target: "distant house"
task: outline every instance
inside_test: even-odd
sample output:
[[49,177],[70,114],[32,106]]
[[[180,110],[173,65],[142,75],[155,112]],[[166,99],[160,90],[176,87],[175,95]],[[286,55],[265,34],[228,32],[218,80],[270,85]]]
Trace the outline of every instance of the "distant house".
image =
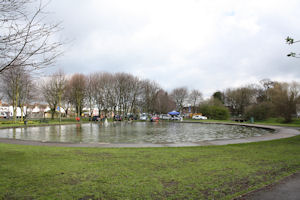
[[[7,104],[1,103],[0,108],[0,118],[12,118],[14,113],[13,106],[11,106]],[[19,107],[17,107],[16,112],[16,117],[19,118],[21,117],[21,108]],[[23,110],[23,118],[26,114],[26,107],[24,107]]]
[[9,106],[10,105],[5,104],[2,104],[1,100],[0,103],[0,118],[7,118],[9,115],[9,108],[8,110]]
[[28,111],[27,109],[28,117],[31,118],[41,118],[45,117],[45,112],[49,111],[50,109],[47,105],[41,104],[35,103],[37,104],[35,104],[28,106]]

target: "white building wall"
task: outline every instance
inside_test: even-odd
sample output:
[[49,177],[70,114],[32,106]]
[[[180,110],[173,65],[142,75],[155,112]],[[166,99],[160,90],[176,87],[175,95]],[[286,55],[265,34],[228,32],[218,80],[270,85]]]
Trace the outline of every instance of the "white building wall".
[[[19,107],[17,107],[16,114],[17,117],[21,117],[21,108]],[[13,108],[13,106],[9,106],[9,114],[11,118],[13,115],[13,111],[14,113]],[[23,110],[23,118],[26,114],[26,107],[24,107]]]

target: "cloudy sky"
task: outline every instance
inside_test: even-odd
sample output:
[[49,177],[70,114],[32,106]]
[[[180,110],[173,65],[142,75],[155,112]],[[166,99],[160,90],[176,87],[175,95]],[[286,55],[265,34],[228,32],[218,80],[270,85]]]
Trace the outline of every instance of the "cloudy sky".
[[198,89],[207,97],[217,90],[223,90],[229,87],[236,87],[251,83],[255,83],[264,78],[281,81],[300,81],[300,59],[285,57],[290,51],[300,52],[300,44],[289,45],[285,44],[285,37],[290,36],[300,40],[299,10],[300,0],[253,0],[249,1],[241,0],[128,0],[52,0],[47,9],[52,12],[51,18],[62,22],[64,29],[59,36],[70,41],[65,47],[65,53],[57,63],[57,68],[62,68],[67,73],[73,73],[78,72],[86,74],[99,71],[116,72],[127,72],[140,77],[157,81],[163,88],[169,91],[176,87],[185,86],[191,89]]

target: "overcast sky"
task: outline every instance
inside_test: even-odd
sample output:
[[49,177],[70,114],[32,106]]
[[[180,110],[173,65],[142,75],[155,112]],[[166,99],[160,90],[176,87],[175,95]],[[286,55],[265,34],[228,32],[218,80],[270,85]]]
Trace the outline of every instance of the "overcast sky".
[[299,23],[300,15],[300,0],[253,0],[249,1],[241,0],[128,0],[52,0],[47,9],[52,11],[51,18],[61,21],[64,29],[60,34],[62,38],[72,41],[65,48],[65,53],[57,63],[57,68],[62,68],[67,73],[82,73],[86,74],[99,71],[116,72],[127,72],[140,77],[157,81],[163,88],[169,91],[176,87],[185,86],[191,89],[198,89],[207,97],[217,90],[223,90],[229,87],[236,87],[251,83],[255,83],[264,78],[281,81],[300,81],[300,59],[289,58],[285,55],[292,51],[300,52],[300,44],[289,45],[285,44],[285,37],[290,36],[300,40],[300,27]]

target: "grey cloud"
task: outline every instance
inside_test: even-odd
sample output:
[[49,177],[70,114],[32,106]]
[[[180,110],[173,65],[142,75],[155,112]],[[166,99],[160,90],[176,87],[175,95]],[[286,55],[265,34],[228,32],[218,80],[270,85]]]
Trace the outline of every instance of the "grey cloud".
[[[279,9],[285,1],[271,2],[253,1],[232,6],[229,1],[224,9],[211,7],[214,3],[205,5],[203,1],[197,1],[203,7],[207,6],[209,11],[206,15],[197,12],[197,7],[193,8],[193,0],[185,3],[191,5],[184,8],[180,14],[183,20],[173,21],[173,14],[176,20],[180,19],[176,15],[176,6],[180,8],[180,4],[186,4],[182,1],[168,2],[174,4],[173,10],[164,9],[167,3],[161,5],[158,1],[144,1],[148,4],[143,6],[141,1],[130,0],[124,9],[120,6],[115,6],[119,2],[115,0],[111,4],[106,1],[73,1],[67,0],[63,1],[53,0],[50,5],[49,10],[54,11],[54,18],[63,21],[64,30],[62,34],[74,41],[57,65],[65,69],[66,73],[79,72],[88,74],[96,71],[127,72],[156,81],[165,89],[170,90],[175,87],[186,86],[191,89],[200,89],[207,97],[214,91],[267,78],[285,80],[300,80],[299,60],[285,57],[288,52],[300,50],[300,45],[287,46],[283,40],[288,34],[297,38],[296,33],[300,33],[300,28],[297,24],[297,20],[300,16],[298,9],[300,5],[297,1],[291,1],[289,6]],[[131,10],[125,10],[135,6],[141,6]],[[156,5],[160,9],[155,12]],[[223,1],[213,1],[218,4]],[[100,6],[94,8],[90,5]]]

